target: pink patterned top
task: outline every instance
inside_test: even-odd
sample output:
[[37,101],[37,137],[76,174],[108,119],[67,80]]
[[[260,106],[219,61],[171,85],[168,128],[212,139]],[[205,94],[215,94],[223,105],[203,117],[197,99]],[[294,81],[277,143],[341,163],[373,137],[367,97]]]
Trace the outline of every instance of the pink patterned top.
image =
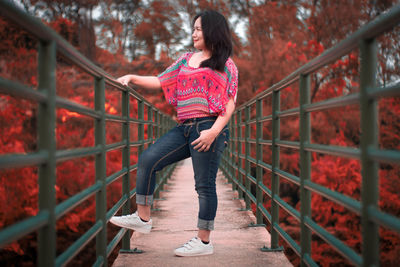
[[187,119],[221,115],[225,115],[226,105],[230,98],[236,99],[238,87],[238,71],[236,66],[230,57],[226,62],[224,72],[220,72],[207,67],[203,68],[193,68],[188,65],[189,59],[195,53],[191,52],[184,54],[174,63],[158,76],[165,96],[168,102],[176,107],[178,120],[182,122]]

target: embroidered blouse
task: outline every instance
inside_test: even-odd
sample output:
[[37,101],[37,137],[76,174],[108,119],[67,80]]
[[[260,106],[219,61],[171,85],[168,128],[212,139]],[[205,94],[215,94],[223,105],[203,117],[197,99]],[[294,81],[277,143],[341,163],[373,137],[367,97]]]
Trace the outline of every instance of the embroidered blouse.
[[238,86],[238,70],[232,59],[229,57],[225,64],[224,72],[220,72],[207,67],[196,68],[190,67],[188,63],[190,58],[195,53],[192,52],[183,54],[183,55],[163,72],[158,75],[165,97],[168,102],[176,107],[178,120],[182,122],[187,119],[211,116],[225,115],[226,105],[231,97],[236,101]]

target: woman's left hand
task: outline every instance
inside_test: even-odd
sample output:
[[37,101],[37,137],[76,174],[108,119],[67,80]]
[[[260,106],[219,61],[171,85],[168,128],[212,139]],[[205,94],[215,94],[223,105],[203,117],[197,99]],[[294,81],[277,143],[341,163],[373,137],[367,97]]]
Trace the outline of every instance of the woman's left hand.
[[199,152],[203,152],[201,151],[207,152],[210,148],[215,139],[218,134],[215,130],[211,128],[211,129],[201,131],[199,137],[190,144],[193,145],[195,150],[196,150]]

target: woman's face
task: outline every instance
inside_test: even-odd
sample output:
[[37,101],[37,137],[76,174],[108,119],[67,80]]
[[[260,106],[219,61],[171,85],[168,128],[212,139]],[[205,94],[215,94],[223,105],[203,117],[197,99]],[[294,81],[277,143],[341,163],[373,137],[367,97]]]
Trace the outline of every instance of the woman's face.
[[195,48],[199,50],[205,50],[206,48],[204,40],[203,35],[201,24],[201,17],[198,17],[195,22],[194,24],[192,36],[194,45]]

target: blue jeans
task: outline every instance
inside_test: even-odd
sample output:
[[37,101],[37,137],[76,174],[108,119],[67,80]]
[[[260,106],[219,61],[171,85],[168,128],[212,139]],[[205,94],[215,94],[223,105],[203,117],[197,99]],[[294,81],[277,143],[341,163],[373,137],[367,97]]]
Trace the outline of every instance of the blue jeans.
[[138,165],[136,187],[136,204],[147,205],[153,204],[153,196],[156,179],[156,172],[161,170],[166,166],[190,157],[192,158],[194,172],[195,188],[198,194],[199,202],[198,225],[199,229],[214,230],[214,220],[217,208],[216,182],[216,177],[220,160],[224,149],[228,141],[229,133],[227,125],[219,134],[207,152],[199,152],[192,147],[191,142],[198,138],[201,131],[211,128],[217,117],[207,117],[205,118],[197,118],[188,120],[172,129],[150,146],[139,156]]

